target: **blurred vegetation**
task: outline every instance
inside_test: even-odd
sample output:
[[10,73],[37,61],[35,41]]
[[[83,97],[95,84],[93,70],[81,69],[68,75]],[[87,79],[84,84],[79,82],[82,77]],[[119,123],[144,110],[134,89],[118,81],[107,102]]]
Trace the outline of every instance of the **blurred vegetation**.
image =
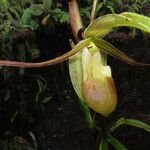
[[[102,15],[108,13],[118,13],[125,12],[125,11],[129,12],[144,13],[144,10],[145,8],[149,8],[150,2],[150,0],[111,0],[113,1],[105,0],[100,0],[98,1],[97,10],[97,16]],[[81,13],[82,15],[87,17],[90,18],[91,6],[93,2],[92,0],[83,0],[81,3],[82,8],[81,9]],[[149,16],[150,14],[150,10],[148,9],[147,10],[146,15]],[[84,7],[82,6],[86,5],[86,7]]]

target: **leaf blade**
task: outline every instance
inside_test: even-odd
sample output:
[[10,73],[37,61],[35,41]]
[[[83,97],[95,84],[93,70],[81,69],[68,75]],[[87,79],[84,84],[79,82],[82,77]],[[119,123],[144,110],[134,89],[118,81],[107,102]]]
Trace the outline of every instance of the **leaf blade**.
[[107,140],[106,140],[103,138],[102,138],[99,146],[99,150],[108,150],[108,144]]
[[148,132],[150,132],[150,125],[147,124],[141,121],[134,119],[128,119],[123,118],[119,119],[111,128],[110,131],[112,132],[119,127],[123,125],[125,125],[137,127],[142,129]]
[[130,13],[113,14],[109,14],[102,16],[98,18],[92,23],[87,27],[84,33],[84,36],[87,37],[92,37],[90,36],[97,37],[101,37],[107,34],[111,31],[111,29],[115,27],[128,26],[137,28],[146,32],[150,32],[150,18],[145,16],[130,12]]
[[44,10],[48,13],[50,12],[50,9],[52,5],[52,0],[44,0],[43,5]]
[[137,127],[145,130],[149,132],[150,132],[150,125],[147,124],[141,121],[134,119],[126,119],[125,124],[128,125]]
[[43,5],[41,4],[33,4],[28,8],[31,14],[31,15],[36,16],[40,16],[43,12]]
[[110,129],[110,132],[112,132],[117,128],[125,123],[125,118],[120,118],[120,119],[116,121]]
[[117,150],[128,150],[126,147],[115,138],[113,136],[109,135],[109,138],[106,140]]

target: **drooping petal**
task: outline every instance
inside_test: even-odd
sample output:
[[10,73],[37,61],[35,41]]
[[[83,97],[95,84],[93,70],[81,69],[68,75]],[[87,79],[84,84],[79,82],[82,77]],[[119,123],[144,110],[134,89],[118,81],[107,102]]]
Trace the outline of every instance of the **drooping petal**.
[[150,64],[147,64],[138,62],[131,58],[126,55],[122,52],[116,48],[111,44],[104,40],[102,39],[94,38],[92,39],[96,46],[98,47],[104,52],[120,60],[132,65],[141,66],[150,66]]
[[99,52],[95,52],[93,55],[92,60],[92,75],[94,79],[102,78],[108,76],[106,77],[111,77],[111,69],[108,65],[104,65],[103,63],[104,57],[103,56],[105,55],[101,55],[101,51],[97,51]]
[[47,61],[34,63],[28,62],[22,62],[14,61],[0,60],[0,66],[11,66],[18,67],[33,68],[37,68],[44,67],[56,64],[64,61],[68,59],[70,59],[68,58],[74,55],[79,51],[83,49],[83,48],[88,46],[91,42],[91,39],[89,38],[84,40],[83,40],[78,43],[72,50],[60,56],[53,59]]

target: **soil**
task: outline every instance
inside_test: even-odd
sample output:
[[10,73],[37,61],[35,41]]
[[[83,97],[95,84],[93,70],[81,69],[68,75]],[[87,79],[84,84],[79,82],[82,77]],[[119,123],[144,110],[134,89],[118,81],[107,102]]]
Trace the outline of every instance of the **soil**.
[[[70,82],[68,70],[68,62],[64,62],[64,63],[40,69],[26,70],[26,74],[23,76],[14,76],[4,81],[3,77],[1,77],[1,86],[0,93],[3,103],[1,103],[0,126],[1,138],[6,139],[6,131],[10,132],[10,137],[21,136],[34,146],[35,143],[28,134],[30,130],[35,136],[39,150],[98,150],[99,134],[96,129],[89,129],[83,113],[82,112],[78,104],[78,99],[74,91]],[[103,119],[103,124],[105,125],[106,129],[110,127],[112,123],[122,117],[138,119],[150,124],[150,91],[149,93],[150,85],[150,68],[146,67],[137,67],[126,64],[111,57],[108,57],[108,62],[111,67],[114,80],[116,85],[118,97],[118,105],[116,110],[107,118]],[[132,38],[127,34],[116,38],[114,34],[106,39],[124,52],[129,56],[141,62],[150,63],[150,38],[148,34],[144,36],[141,32],[134,38]],[[61,27],[57,27],[55,31],[51,32],[51,35],[44,32],[38,33],[39,38],[38,40],[39,48],[42,49],[42,56],[36,61],[48,59],[48,58],[57,56],[65,52],[64,49],[66,50],[70,49],[68,45],[68,40],[71,36],[70,33],[70,29],[65,26]],[[124,144],[130,150],[149,150],[150,144],[150,134],[144,130],[126,126],[119,127],[113,135]],[[35,96],[38,88],[35,79],[35,75],[40,75],[46,79],[48,87],[46,92],[41,96],[53,95],[52,99],[47,103],[43,105],[41,102],[35,103]],[[95,116],[98,126],[100,126],[102,119],[100,115],[92,112]],[[13,121],[9,121],[11,117],[17,110],[18,114]],[[9,102],[6,101],[6,91],[10,92]],[[65,34],[56,34],[62,32]],[[110,149],[114,150],[111,146]]]

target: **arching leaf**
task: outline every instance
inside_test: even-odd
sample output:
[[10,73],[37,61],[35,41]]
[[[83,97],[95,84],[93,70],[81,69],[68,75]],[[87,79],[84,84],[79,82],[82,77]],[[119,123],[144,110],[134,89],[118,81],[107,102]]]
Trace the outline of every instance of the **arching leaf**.
[[43,5],[41,4],[33,4],[28,8],[31,14],[31,15],[36,16],[38,16],[42,14],[43,12]]
[[98,18],[99,19],[97,19],[87,27],[84,33],[84,36],[87,37],[101,37],[105,35],[111,31],[111,29],[115,27],[126,26],[134,27],[142,30],[146,32],[150,32],[150,18],[145,16],[134,13],[128,12],[129,13],[124,12],[126,13],[118,14],[108,14]]
[[52,0],[44,0],[43,4],[44,10],[45,11],[48,13],[49,13],[52,5]]
[[136,21],[137,22],[144,24],[149,28],[150,28],[150,18],[136,13],[135,13],[126,12],[122,13],[122,15]]
[[119,127],[123,125],[127,125],[137,127],[145,130],[149,132],[150,132],[150,125],[147,124],[141,121],[134,119],[130,119],[120,118],[117,122],[116,121],[112,127],[111,126],[110,132],[112,132]]
[[107,140],[106,140],[103,138],[102,138],[99,146],[99,150],[108,150],[108,144]]
[[113,136],[109,135],[109,138],[106,140],[117,150],[128,150],[126,147],[115,138]]

